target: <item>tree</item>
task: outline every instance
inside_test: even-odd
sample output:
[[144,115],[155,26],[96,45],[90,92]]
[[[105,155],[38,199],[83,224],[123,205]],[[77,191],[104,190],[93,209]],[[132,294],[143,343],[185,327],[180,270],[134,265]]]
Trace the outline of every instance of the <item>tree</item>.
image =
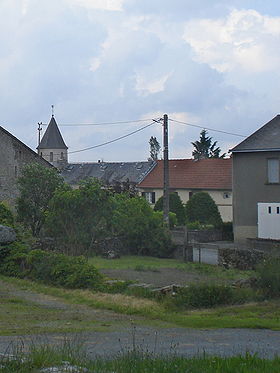
[[[181,199],[178,195],[177,193],[170,193],[169,196],[169,207],[170,211],[176,214],[178,224],[181,225],[185,225],[186,221],[186,215],[184,206]],[[163,197],[160,197],[157,201],[154,208],[155,211],[163,211]]]
[[54,194],[55,190],[64,184],[63,179],[55,168],[48,168],[36,163],[25,166],[23,170],[22,175],[18,180],[18,186],[20,195],[16,203],[16,208],[18,216],[18,220],[31,229],[33,235],[38,237],[45,220],[45,214],[48,208],[50,200]]
[[124,194],[116,194],[113,196],[114,206],[112,221],[112,226],[114,234],[118,236],[123,244],[127,252],[138,255],[148,255],[160,257],[166,257],[170,255],[172,248],[170,239],[170,235],[163,223],[162,214],[153,211],[148,202],[143,198],[139,197],[129,198],[129,196]]
[[110,224],[112,213],[111,193],[107,191],[97,179],[87,179],[81,183],[78,189],[64,189],[57,190],[49,204],[49,209],[47,213],[46,226],[48,232],[55,240],[57,246],[67,254],[78,255],[88,253],[93,251],[99,240],[104,238],[110,236]]
[[200,134],[200,138],[198,141],[192,142],[193,147],[194,145],[194,150],[192,153],[194,159],[198,159],[198,160],[202,159],[211,158],[223,158],[225,157],[225,153],[221,155],[220,154],[221,150],[220,147],[216,147],[217,143],[217,141],[212,142],[212,137],[207,136],[207,132],[206,130],[202,130]]
[[149,139],[150,149],[150,156],[152,160],[156,161],[158,159],[158,155],[160,151],[161,147],[159,143],[156,138],[156,137],[151,136],[150,141]]
[[222,222],[221,216],[217,206],[215,202],[208,193],[204,192],[198,192],[193,195],[189,200],[186,205],[186,214],[188,222],[198,222],[202,224],[211,225],[217,227],[221,226]]

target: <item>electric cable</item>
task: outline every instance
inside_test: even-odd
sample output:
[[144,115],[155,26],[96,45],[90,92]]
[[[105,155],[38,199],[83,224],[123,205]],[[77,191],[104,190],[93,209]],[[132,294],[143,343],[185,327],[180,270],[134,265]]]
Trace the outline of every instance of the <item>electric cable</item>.
[[100,144],[82,149],[74,151],[68,152],[68,154],[71,154],[81,152],[88,150],[94,149],[120,140],[130,136],[143,130],[159,122],[157,120],[153,120],[153,122],[143,127],[139,128],[138,129],[127,134],[114,139]]
[[169,121],[173,121],[173,122],[185,125],[199,128],[211,131],[216,132],[222,133],[235,136],[244,137],[244,138],[248,136],[229,132],[221,130],[214,129],[207,127],[193,124],[176,120],[174,119],[169,118]]

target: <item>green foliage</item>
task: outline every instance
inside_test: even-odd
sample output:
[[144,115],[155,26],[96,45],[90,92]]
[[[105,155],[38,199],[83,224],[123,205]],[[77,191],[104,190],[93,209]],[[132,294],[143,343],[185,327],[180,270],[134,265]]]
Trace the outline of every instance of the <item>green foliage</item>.
[[202,130],[200,134],[200,138],[199,141],[192,142],[193,147],[194,145],[194,150],[192,153],[194,159],[198,159],[215,158],[223,158],[225,157],[225,153],[221,155],[220,156],[221,149],[218,147],[216,147],[217,141],[212,142],[212,137],[207,136],[207,132],[206,130]]
[[202,224],[211,225],[215,227],[220,227],[222,223],[222,220],[217,206],[215,202],[208,193],[204,192],[198,192],[193,195],[189,200],[186,205],[186,214],[188,222],[198,222]]
[[56,192],[50,203],[46,221],[46,227],[49,234],[54,237],[57,243],[58,247],[69,254],[77,255],[77,254],[93,252],[96,242],[101,239],[110,235],[110,217],[112,214],[112,205],[109,192],[103,189],[101,183],[95,179],[90,179],[81,183],[78,189],[71,189],[65,190],[61,189]]
[[161,214],[154,212],[146,200],[140,197],[130,198],[125,195],[116,195],[112,197],[114,203],[113,216],[111,221],[114,234],[120,237],[125,247],[130,254],[143,255],[149,255],[163,257],[170,255],[171,251],[171,245],[170,234],[164,226]]
[[219,305],[232,304],[234,299],[234,292],[232,288],[228,286],[224,285],[208,284],[203,284],[195,285],[193,284],[186,288],[178,288],[178,294],[174,298],[174,302],[176,306],[180,306],[186,308],[210,308]]
[[14,217],[12,213],[8,207],[4,202],[0,202],[0,223],[1,225],[5,225],[11,227],[15,226],[14,225]]
[[224,233],[226,241],[227,240],[232,240],[234,239],[233,234],[233,223],[231,222],[223,222],[221,228],[223,233]]
[[22,175],[18,180],[18,187],[20,192],[20,196],[17,200],[16,209],[17,209],[18,219],[21,222],[27,227],[31,229],[34,236],[38,236],[45,220],[45,214],[48,208],[50,200],[54,194],[55,190],[63,185],[63,180],[55,168],[48,168],[35,163],[26,166],[23,170]]
[[271,298],[276,297],[280,297],[280,258],[271,258],[271,259],[264,261],[264,263],[257,266],[258,282],[258,286],[263,292],[265,296]]
[[[169,198],[169,207],[170,211],[176,214],[178,224],[181,225],[185,225],[186,220],[186,216],[185,209],[182,202],[181,198],[179,197],[177,193],[170,193]],[[155,212],[156,211],[163,211],[163,197],[160,197],[157,201],[154,207]]]
[[151,159],[155,161],[156,160],[158,159],[158,154],[160,151],[161,147],[156,137],[151,136],[150,141],[149,139],[150,151],[150,155]]
[[57,253],[38,250],[29,250],[25,245],[18,245],[13,247],[8,256],[6,256],[0,266],[0,272],[5,275],[10,276],[29,279],[42,282],[49,285],[60,286],[67,288],[86,288],[97,289],[103,282],[103,277],[92,264],[91,266],[84,257],[72,257]]

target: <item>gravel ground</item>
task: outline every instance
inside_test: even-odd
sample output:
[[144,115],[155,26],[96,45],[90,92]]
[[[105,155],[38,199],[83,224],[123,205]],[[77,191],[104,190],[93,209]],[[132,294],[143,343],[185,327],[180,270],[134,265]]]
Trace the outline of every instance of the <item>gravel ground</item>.
[[280,352],[280,332],[265,330],[237,329],[199,330],[180,328],[157,329],[153,328],[138,327],[135,329],[118,331],[116,332],[91,332],[65,336],[57,334],[38,336],[10,337],[0,337],[0,353],[13,353],[13,348],[19,343],[27,349],[30,344],[41,344],[39,343],[59,344],[67,339],[79,344],[83,346],[89,357],[104,356],[108,357],[113,356],[122,352],[131,351],[133,346],[142,351],[157,354],[175,354],[187,356],[197,356],[205,353],[209,355],[230,356],[249,353],[257,353],[259,357],[268,358],[272,358]]
[[131,269],[119,270],[121,269],[105,269],[99,271],[101,272],[110,278],[115,279],[127,280],[136,281],[142,283],[151,284],[151,287],[161,287],[173,284],[184,285],[193,282],[206,282],[210,278],[201,274],[195,274],[189,273],[183,269],[167,268],[162,268],[155,271],[138,271]]

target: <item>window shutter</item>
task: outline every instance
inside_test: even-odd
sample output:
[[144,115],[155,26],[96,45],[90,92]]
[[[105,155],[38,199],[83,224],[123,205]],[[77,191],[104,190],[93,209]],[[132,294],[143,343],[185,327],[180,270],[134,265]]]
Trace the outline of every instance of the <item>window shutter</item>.
[[155,192],[152,192],[152,204],[156,203],[155,202]]

